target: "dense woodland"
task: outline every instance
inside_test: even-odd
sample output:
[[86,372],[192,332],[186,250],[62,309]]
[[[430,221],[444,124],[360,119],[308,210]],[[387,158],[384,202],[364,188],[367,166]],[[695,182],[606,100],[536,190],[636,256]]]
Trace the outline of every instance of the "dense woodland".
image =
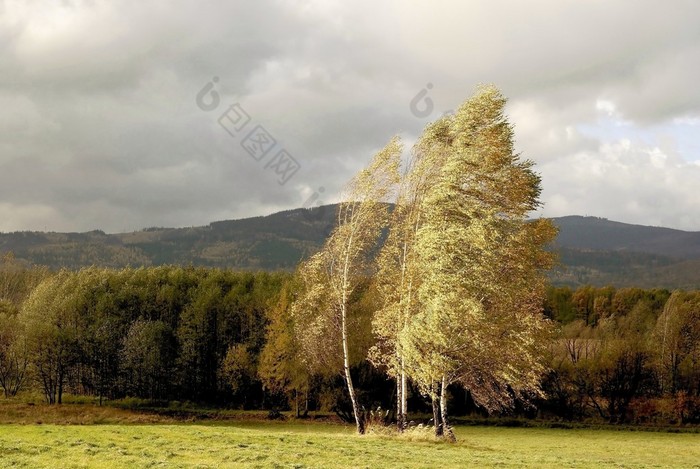
[[[7,258],[0,273],[0,382],[6,397],[38,392],[50,403],[60,403],[64,394],[91,396],[97,400],[133,397],[158,402],[175,400],[246,409],[291,409],[303,415],[307,410],[335,411],[350,419],[350,411],[341,376],[334,370],[307,372],[293,337],[293,322],[289,309],[294,287],[290,274],[240,273],[213,269],[172,267],[114,270],[91,268],[76,272],[15,268]],[[554,419],[663,424],[700,423],[700,292],[634,289],[549,287],[543,310],[552,321],[550,368],[542,378],[546,396],[501,413]],[[393,408],[394,383],[369,363],[365,355],[374,342],[354,340],[353,368],[360,400],[366,408]],[[363,312],[352,329],[359,340],[371,330],[372,294],[366,287],[353,301],[353,308]],[[452,409],[454,415],[485,414],[458,385],[450,387]],[[409,413],[430,412],[430,400],[411,385],[409,396]]]

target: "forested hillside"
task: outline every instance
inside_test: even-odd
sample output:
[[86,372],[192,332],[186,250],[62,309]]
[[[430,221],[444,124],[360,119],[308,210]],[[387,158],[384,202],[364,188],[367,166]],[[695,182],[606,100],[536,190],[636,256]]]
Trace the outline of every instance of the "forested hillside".
[[94,265],[103,267],[152,266],[171,264],[231,268],[241,270],[292,270],[302,259],[318,249],[332,228],[337,206],[324,206],[311,209],[299,209],[275,213],[268,216],[226,221],[214,222],[207,226],[186,228],[150,228],[135,232],[116,234],[106,234],[100,231],[84,233],[63,233],[19,232],[0,235],[0,253],[12,252],[17,259],[32,264],[48,266],[53,269],[64,267],[72,269]]
[[640,252],[677,259],[700,259],[700,232],[689,232],[665,228],[627,224],[596,217],[567,216],[554,219],[560,230],[557,242],[558,246],[569,248],[587,250],[625,252]]
[[[0,253],[13,252],[17,259],[28,264],[44,265],[54,269],[64,267],[74,269],[93,265],[113,268],[164,265],[168,264],[219,267],[241,270],[293,270],[300,260],[317,251],[332,228],[337,210],[336,204],[309,209],[296,209],[253,218],[216,222],[204,227],[178,228],[151,228],[136,232],[112,234],[95,231],[84,233],[52,233],[32,232],[0,233]],[[550,274],[551,282],[560,285],[578,286],[583,285],[656,288],[700,288],[700,233],[625,224],[594,217],[561,217],[552,220],[560,229],[555,248],[560,254],[561,265]]]

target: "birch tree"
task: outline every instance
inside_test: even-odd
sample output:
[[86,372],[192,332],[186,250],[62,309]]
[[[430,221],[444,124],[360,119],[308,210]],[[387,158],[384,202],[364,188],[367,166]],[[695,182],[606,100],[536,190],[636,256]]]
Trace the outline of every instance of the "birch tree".
[[398,431],[403,431],[407,422],[408,378],[404,354],[399,339],[400,335],[408,326],[412,318],[421,307],[417,293],[421,279],[421,272],[418,267],[415,242],[417,233],[424,219],[422,203],[432,184],[436,182],[442,160],[442,154],[435,151],[432,138],[433,133],[440,131],[441,122],[430,126],[426,132],[413,149],[412,156],[403,173],[389,225],[389,233],[377,260],[377,271],[374,284],[378,291],[381,305],[373,317],[373,332],[377,340],[375,345],[370,349],[369,358],[374,365],[385,368],[388,374],[396,380],[397,424]]
[[539,391],[539,378],[544,369],[543,352],[546,323],[540,312],[545,283],[543,273],[551,264],[551,256],[543,248],[557,233],[549,221],[541,220],[527,222],[528,214],[539,206],[540,179],[532,169],[533,162],[521,160],[514,152],[512,128],[503,114],[505,100],[495,87],[483,87],[454,114],[445,118],[429,128],[423,142],[424,147],[443,157],[437,178],[421,201],[420,210],[424,219],[416,233],[416,263],[421,281],[417,296],[422,306],[399,336],[400,346],[411,375],[432,398],[440,401],[440,417],[436,416],[436,433],[449,428],[447,417],[447,387],[456,381],[467,388],[476,402],[490,410],[509,405],[517,394]]
[[340,363],[353,411],[358,433],[364,433],[364,421],[357,398],[350,370],[351,363],[349,329],[352,320],[350,308],[352,297],[361,281],[371,273],[372,255],[388,217],[388,200],[396,189],[402,148],[398,139],[394,139],[376,155],[368,167],[355,176],[348,185],[339,208],[336,227],[327,239],[323,248],[300,267],[299,276],[302,286],[302,291],[292,308],[298,338],[309,362],[335,367]]
[[681,382],[684,374],[688,372],[697,370],[700,354],[700,297],[695,293],[678,291],[674,291],[667,301],[652,333],[652,340],[655,345],[655,363],[660,381],[662,393],[666,392],[675,393],[684,387]]

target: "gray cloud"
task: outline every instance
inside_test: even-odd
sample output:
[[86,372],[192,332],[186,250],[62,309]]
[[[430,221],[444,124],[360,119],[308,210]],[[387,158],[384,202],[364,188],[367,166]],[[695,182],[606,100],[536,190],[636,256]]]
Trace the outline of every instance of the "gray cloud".
[[[493,82],[510,98],[509,115],[515,126],[518,151],[536,161],[543,176],[545,215],[585,213],[626,221],[700,230],[696,215],[700,202],[692,189],[700,169],[696,149],[700,98],[693,81],[700,73],[700,35],[696,26],[700,5],[691,1],[678,1],[672,8],[655,1],[588,2],[560,1],[512,2],[282,1],[249,2],[147,2],[68,1],[54,4],[8,1],[0,6],[0,230],[45,229],[75,231],[99,228],[110,232],[153,226],[187,226],[301,206],[311,194],[323,187],[322,201],[333,202],[345,181],[396,133],[411,142],[426,123],[465,100],[478,83]],[[276,139],[302,165],[298,173],[282,187],[264,162],[256,162],[216,121],[228,106],[237,102]],[[207,113],[197,107],[194,96],[215,76],[220,107]],[[409,109],[409,101],[430,82],[433,114],[417,119]]]

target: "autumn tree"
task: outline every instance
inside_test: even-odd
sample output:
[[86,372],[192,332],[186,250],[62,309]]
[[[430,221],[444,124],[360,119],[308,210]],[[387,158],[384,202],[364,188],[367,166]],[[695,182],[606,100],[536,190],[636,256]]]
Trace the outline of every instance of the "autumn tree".
[[439,174],[443,156],[433,145],[430,132],[426,132],[413,149],[411,158],[402,174],[392,213],[389,222],[389,230],[387,238],[377,258],[377,271],[373,282],[379,298],[379,306],[373,316],[373,332],[376,337],[376,344],[370,349],[369,358],[372,363],[387,370],[388,374],[396,380],[397,428],[402,432],[407,422],[408,375],[400,338],[421,306],[417,293],[421,282],[421,270],[417,262],[416,247],[416,235],[425,218],[424,213],[423,201],[435,182]]
[[440,402],[440,417],[436,416],[436,433],[449,428],[447,420],[447,385],[457,382],[467,388],[476,402],[489,409],[511,405],[515,396],[538,392],[540,377],[545,368],[543,357],[547,328],[541,309],[545,286],[543,272],[551,266],[552,256],[543,249],[555,236],[556,231],[548,220],[527,221],[529,214],[539,207],[540,178],[533,170],[532,161],[522,161],[513,149],[513,130],[502,112],[506,101],[494,87],[483,87],[452,116],[445,117],[427,128],[424,145],[443,158],[435,181],[421,202],[420,210],[425,218],[416,233],[416,254],[421,282],[418,292],[421,307],[401,334],[401,347],[412,376],[433,399]]
[[682,378],[692,376],[696,380],[700,373],[700,310],[700,294],[680,291],[675,291],[667,301],[661,314],[658,318],[652,335],[654,343],[656,368],[660,377],[662,392],[676,393],[683,387]]
[[234,345],[230,346],[221,364],[221,374],[233,393],[242,397],[241,401],[244,409],[248,407],[250,399],[251,389],[257,381],[257,369],[256,356],[252,352],[249,346],[244,343],[239,343]]
[[[298,341],[294,334],[294,323],[291,313],[291,306],[295,287],[294,282],[290,281],[283,285],[279,299],[275,305],[268,310],[268,316],[269,324],[267,328],[266,341],[259,358],[258,375],[266,389],[275,394],[284,394],[289,400],[294,402],[294,407],[297,418],[301,415],[300,408],[300,396],[304,395],[304,402],[308,403],[309,382],[310,378],[309,373],[301,355],[301,349]],[[304,412],[309,412],[307,404]]]
[[586,324],[593,325],[595,324],[594,312],[595,290],[592,286],[586,286],[578,289],[573,293],[572,301],[575,311],[577,319],[583,320]]
[[353,295],[366,276],[371,273],[372,255],[388,216],[388,201],[398,181],[398,172],[402,148],[397,138],[393,140],[375,156],[369,166],[354,177],[347,186],[342,202],[339,206],[336,226],[321,249],[300,267],[299,274],[302,291],[293,306],[295,325],[300,342],[310,362],[323,363],[336,367],[339,360],[352,406],[358,433],[364,433],[364,421],[350,371],[351,364],[349,330],[352,320],[350,307]]
[[29,354],[24,326],[18,315],[24,303],[31,293],[49,274],[48,269],[36,267],[27,267],[18,262],[11,252],[5,252],[0,259],[0,384],[6,397],[15,396],[26,382],[28,374]]
[[30,359],[48,404],[61,403],[69,372],[78,359],[78,336],[81,318],[77,313],[75,292],[80,288],[80,278],[67,271],[62,271],[39,284],[26,301],[19,316],[20,322],[26,333]]
[[16,395],[25,383],[28,365],[28,352],[21,324],[17,318],[17,311],[10,302],[4,300],[0,300],[0,385],[3,389],[5,397],[10,397]]

